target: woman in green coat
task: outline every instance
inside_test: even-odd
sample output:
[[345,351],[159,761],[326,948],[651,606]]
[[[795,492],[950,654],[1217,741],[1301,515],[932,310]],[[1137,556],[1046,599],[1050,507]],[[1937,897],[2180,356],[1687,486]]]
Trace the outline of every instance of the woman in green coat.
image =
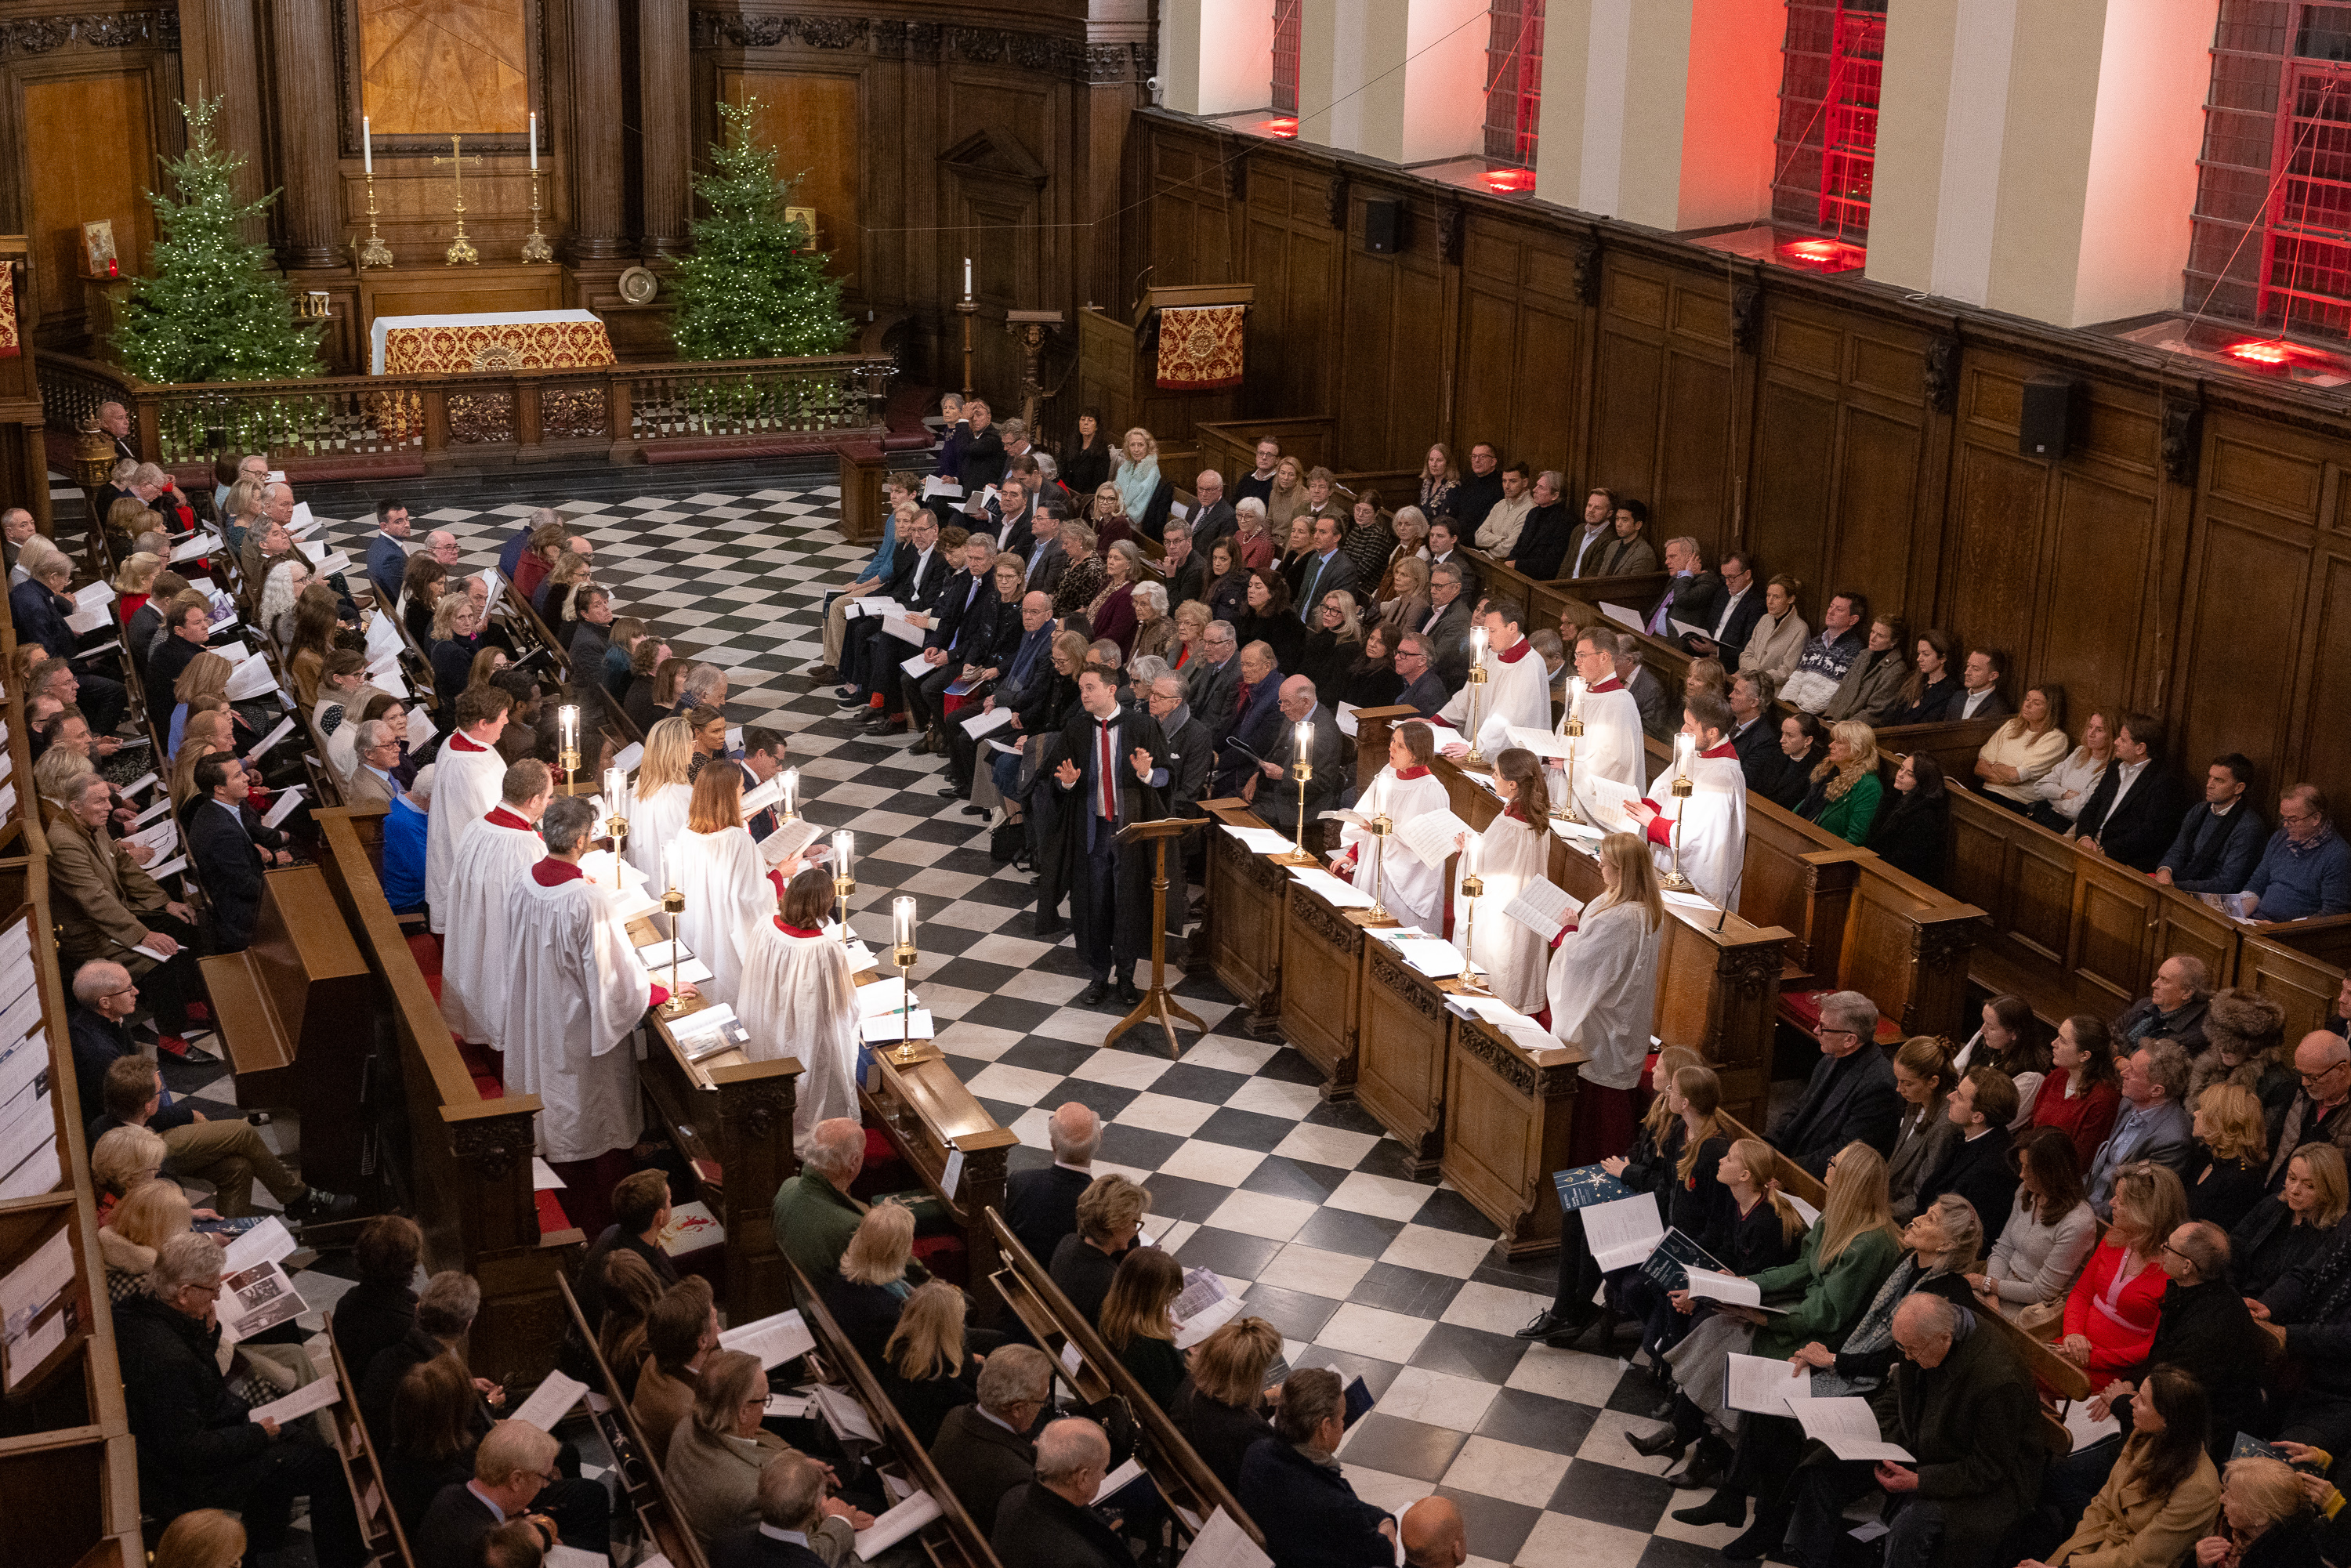
[[1882,800],[1882,786],[1877,775],[1879,755],[1871,726],[1858,720],[1844,720],[1830,726],[1830,739],[1825,758],[1813,771],[1811,788],[1798,809],[1798,814],[1855,845],[1865,843]]
[[[1732,1455],[1723,1433],[1735,1432],[1740,1416],[1727,1403],[1728,1354],[1783,1360],[1803,1345],[1816,1342],[1835,1350],[1859,1321],[1899,1259],[1899,1233],[1891,1219],[1886,1162],[1875,1149],[1856,1141],[1842,1148],[1827,1166],[1825,1207],[1805,1238],[1797,1260],[1749,1277],[1775,1312],[1708,1301],[1709,1314],[1666,1356],[1677,1385],[1669,1429],[1646,1437],[1626,1433],[1633,1448],[1649,1457],[1678,1456],[1695,1439],[1699,1444],[1684,1481],[1692,1487],[1708,1485],[1721,1475]],[[1675,1306],[1688,1312],[1694,1304],[1686,1291],[1674,1292]]]

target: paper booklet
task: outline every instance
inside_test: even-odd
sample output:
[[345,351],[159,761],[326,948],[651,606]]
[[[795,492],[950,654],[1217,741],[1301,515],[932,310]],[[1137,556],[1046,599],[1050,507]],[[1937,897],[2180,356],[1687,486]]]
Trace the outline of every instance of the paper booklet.
[[1531,878],[1519,894],[1504,904],[1500,913],[1532,930],[1547,943],[1556,938],[1564,928],[1569,919],[1580,914],[1584,904],[1542,876]]
[[838,1438],[844,1440],[852,1438],[877,1444],[880,1440],[863,1406],[846,1390],[819,1384],[812,1392],[819,1414]]
[[1579,770],[1575,782],[1580,805],[1589,808],[1592,814],[1609,826],[1635,831],[1635,824],[1628,808],[1644,797],[1639,789],[1607,777]]
[[513,1412],[511,1418],[551,1433],[587,1390],[587,1385],[559,1372],[550,1372],[527,1401]]
[[1685,1270],[1687,1277],[1687,1288],[1691,1295],[1757,1310],[1775,1315],[1784,1315],[1785,1309],[1763,1305],[1760,1288],[1751,1281],[1739,1275],[1688,1266]]
[[277,1422],[281,1427],[290,1421],[339,1403],[341,1397],[341,1385],[331,1376],[317,1380],[275,1401],[251,1408],[248,1412],[248,1421],[257,1423],[266,1418]]
[[930,674],[934,667],[926,659],[923,653],[919,652],[900,662],[902,672],[908,677],[919,679]]
[[1196,1533],[1177,1568],[1271,1568],[1272,1560],[1219,1505]]
[[1529,750],[1539,757],[1553,760],[1562,760],[1569,756],[1571,747],[1567,738],[1552,731],[1526,727],[1510,726],[1506,730],[1510,746]]
[[1469,825],[1448,809],[1440,808],[1411,817],[1399,827],[1395,836],[1410,852],[1432,869],[1441,869],[1447,859],[1455,853],[1457,839],[1465,834],[1475,835]]
[[1301,867],[1295,873],[1301,885],[1307,887],[1333,906],[1340,908],[1376,908],[1376,900],[1327,872]]
[[756,786],[743,793],[740,803],[741,813],[747,820],[771,807],[781,803],[785,790],[784,773],[780,770],[763,783]]
[[915,1008],[904,1014],[903,1027],[900,1014],[894,1011],[867,1019],[861,1025],[861,1040],[868,1045],[894,1045],[908,1040],[922,1040],[935,1038],[935,1017],[927,1009]]
[[297,721],[290,714],[264,737],[246,756],[246,762],[256,762],[293,731]]
[[1789,1400],[1789,1410],[1800,1423],[1807,1437],[1822,1442],[1840,1459],[1916,1462],[1908,1450],[1883,1440],[1877,1420],[1867,1401],[1858,1397],[1823,1397]]
[[1573,1212],[1596,1205],[1613,1202],[1633,1195],[1633,1189],[1597,1165],[1562,1170],[1553,1174],[1554,1183],[1563,1211]]
[[1598,606],[1604,616],[1631,630],[1637,632],[1644,630],[1644,618],[1636,612],[1622,605],[1604,601]]
[[1175,1343],[1177,1350],[1187,1350],[1240,1312],[1241,1301],[1228,1291],[1220,1277],[1208,1269],[1196,1268],[1186,1271],[1186,1287],[1169,1305],[1169,1313],[1176,1327]]
[[910,619],[899,614],[884,614],[882,630],[887,634],[902,642],[920,647],[925,640],[927,632],[925,628],[916,626]]
[[252,700],[271,693],[277,689],[276,680],[267,662],[253,657],[238,664],[229,679],[224,695],[232,702]]
[[798,1310],[789,1310],[721,1333],[721,1347],[758,1356],[764,1369],[771,1370],[814,1349],[815,1340]]
[[308,1309],[280,1264],[271,1260],[235,1273],[225,1273],[216,1306],[223,1343],[234,1344],[297,1317]]
[[793,855],[803,853],[823,832],[820,825],[801,818],[781,824],[758,845],[763,857],[768,865],[778,865]]
[[241,1234],[223,1253],[222,1263],[225,1273],[238,1273],[262,1264],[276,1262],[291,1254],[298,1248],[295,1239],[280,1219],[273,1216]]
[[1420,938],[1396,942],[1395,946],[1399,956],[1415,969],[1432,978],[1445,978],[1462,973],[1464,961],[1460,953],[1451,943],[1432,938]]
[[1009,724],[1014,716],[1012,708],[999,706],[961,720],[964,732],[977,740]]
[[1682,1290],[1688,1287],[1687,1270],[1694,1268],[1722,1272],[1720,1264],[1691,1238],[1676,1228],[1669,1228],[1642,1269],[1643,1273],[1667,1291]]
[[1589,1207],[1582,1211],[1586,1243],[1595,1263],[1604,1271],[1634,1267],[1646,1260],[1663,1239],[1666,1231],[1655,1196],[1646,1193]]
[[1342,703],[1335,706],[1334,716],[1336,725],[1342,735],[1351,738],[1358,737],[1359,733],[1359,722],[1357,718],[1357,708],[1353,705]]
[[1677,618],[1669,618],[1669,626],[1676,632],[1684,635],[1711,641],[1712,633],[1708,629],[1696,625]]
[[921,498],[925,501],[937,497],[961,497],[965,491],[958,480],[932,474],[924,480]]
[[917,1490],[874,1519],[873,1523],[854,1536],[855,1553],[861,1562],[868,1561],[941,1517],[941,1508],[926,1490]]
[[1729,1353],[1725,1401],[1734,1409],[1767,1416],[1787,1416],[1794,1414],[1791,1406],[1813,1399],[1809,1367],[1782,1359]]

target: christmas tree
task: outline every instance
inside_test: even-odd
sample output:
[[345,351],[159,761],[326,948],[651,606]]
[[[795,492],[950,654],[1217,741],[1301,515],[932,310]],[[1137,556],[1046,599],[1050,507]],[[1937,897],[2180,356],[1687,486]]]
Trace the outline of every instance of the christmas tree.
[[320,374],[317,326],[300,323],[263,246],[242,240],[239,226],[275,201],[276,191],[249,204],[237,202],[231,179],[245,159],[216,148],[211,127],[221,99],[180,106],[191,131],[188,151],[163,164],[179,199],[149,191],[161,236],[152,255],[152,276],[137,278],[111,340],[120,365],[145,382],[168,384],[284,379]]
[[778,178],[775,150],[757,140],[752,128],[758,99],[716,106],[733,135],[712,150],[713,173],[694,183],[711,213],[693,225],[694,255],[680,260],[671,287],[674,303],[674,335],[681,357],[690,360],[764,359],[830,353],[845,342],[850,326],[839,308],[840,284],[825,273],[825,255],[813,249],[805,225],[785,215],[796,182]]

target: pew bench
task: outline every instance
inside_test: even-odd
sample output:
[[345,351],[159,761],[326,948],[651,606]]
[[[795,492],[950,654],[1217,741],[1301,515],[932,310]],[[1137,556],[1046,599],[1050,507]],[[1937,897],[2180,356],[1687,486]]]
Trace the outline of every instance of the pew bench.
[[[902,1061],[897,1047],[873,1047],[871,1076],[860,1089],[860,1101],[871,1141],[876,1132],[946,1213],[960,1241],[967,1284],[980,1322],[990,1327],[1001,1324],[1006,1304],[991,1284],[998,1270],[998,1238],[987,1217],[1006,1199],[1009,1151],[1019,1143],[1018,1135],[998,1124],[959,1080],[935,1045],[917,1041],[911,1062]],[[945,1180],[950,1150],[962,1154],[960,1182],[951,1192]]]
[[590,1370],[587,1403],[591,1425],[611,1457],[618,1484],[618,1504],[634,1520],[638,1539],[660,1552],[674,1568],[708,1568],[706,1555],[681,1511],[673,1504],[663,1469],[665,1454],[657,1453],[645,1438],[622,1388],[603,1354],[596,1334],[590,1332],[568,1280],[556,1282],[569,1326],[587,1348]]
[[414,1568],[413,1555],[390,1495],[378,1440],[367,1426],[358,1397],[361,1378],[351,1372],[335,1333],[330,1312],[326,1331],[332,1362],[329,1373],[342,1390],[342,1398],[327,1411],[336,1428],[335,1448],[353,1501],[365,1550],[385,1568]]

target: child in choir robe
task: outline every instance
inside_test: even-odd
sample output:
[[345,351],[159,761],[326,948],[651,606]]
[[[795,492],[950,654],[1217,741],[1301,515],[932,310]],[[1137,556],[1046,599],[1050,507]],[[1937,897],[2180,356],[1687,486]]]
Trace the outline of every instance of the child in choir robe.
[[[1649,843],[1661,874],[1677,866],[1700,896],[1719,906],[1729,906],[1736,897],[1742,873],[1747,832],[1746,782],[1743,766],[1728,737],[1735,722],[1726,701],[1703,692],[1685,699],[1685,717],[1673,758],[1643,799],[1629,809]],[[1672,779],[1686,772],[1693,789],[1687,800],[1672,794]]]
[[[1342,823],[1339,871],[1360,890],[1371,892],[1376,880],[1379,904],[1402,923],[1433,933],[1441,931],[1444,888],[1442,868],[1427,866],[1391,832],[1384,846],[1368,829]],[[1397,832],[1415,817],[1449,807],[1447,788],[1429,769],[1435,756],[1434,732],[1426,723],[1411,720],[1391,730],[1388,763],[1364,790],[1353,810],[1368,821],[1384,814]]]
[[1584,1166],[1629,1145],[1637,1117],[1635,1093],[1652,1038],[1664,910],[1654,866],[1643,840],[1629,833],[1611,833],[1597,847],[1604,891],[1585,906],[1576,925],[1560,936],[1552,956],[1547,982],[1552,1032],[1563,1043],[1580,1046],[1589,1057],[1582,1067],[1567,1163]]
[[507,763],[496,747],[507,721],[512,697],[499,688],[485,686],[467,689],[454,705],[456,731],[444,741],[436,765],[435,810],[428,818],[426,894],[433,931],[446,934],[449,886],[458,834],[497,805]]
[[[1547,952],[1543,936],[1517,920],[1499,912],[1531,882],[1547,875],[1552,835],[1549,827],[1550,800],[1540,759],[1532,751],[1515,747],[1502,751],[1493,764],[1497,792],[1506,809],[1480,832],[1474,863],[1484,885],[1480,915],[1469,933],[1472,949],[1467,956],[1481,972],[1495,997],[1524,1013],[1540,1013],[1546,1006]],[[1468,835],[1461,835],[1459,867],[1470,864]],[[1455,910],[1463,908],[1457,873]]]
[[834,895],[832,876],[821,867],[808,867],[792,877],[785,889],[781,915],[760,922],[745,932],[737,1009],[751,1040],[748,1053],[755,1061],[795,1057],[801,1062],[792,1133],[795,1148],[805,1159],[814,1127],[829,1118],[854,1118],[858,1113],[854,1076],[862,1028],[847,948],[837,937],[821,933]]
[[692,953],[712,970],[702,989],[716,1000],[735,1005],[743,966],[742,950],[746,935],[772,916],[780,901],[787,875],[799,868],[796,859],[777,869],[768,869],[741,817],[742,769],[730,766],[704,768],[692,788],[686,827],[671,843],[672,884],[683,893],[685,906],[677,918],[678,932]]
[[659,898],[667,887],[664,849],[684,830],[690,808],[691,788],[687,776],[693,755],[693,731],[684,717],[663,718],[650,727],[627,810],[630,827],[624,852],[629,863],[648,878],[650,895]]

